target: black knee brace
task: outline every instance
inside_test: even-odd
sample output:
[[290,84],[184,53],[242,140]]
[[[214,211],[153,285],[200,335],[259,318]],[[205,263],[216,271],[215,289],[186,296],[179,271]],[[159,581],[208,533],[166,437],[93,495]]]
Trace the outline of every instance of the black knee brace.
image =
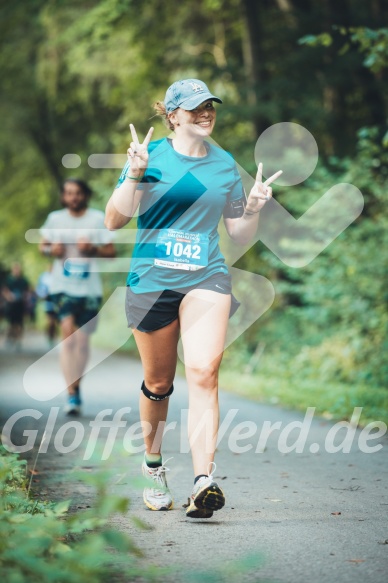
[[172,384],[169,390],[166,394],[161,395],[153,393],[146,387],[144,381],[142,383],[141,389],[143,393],[148,399],[156,401],[162,401],[169,397],[172,394],[174,390],[174,385]]

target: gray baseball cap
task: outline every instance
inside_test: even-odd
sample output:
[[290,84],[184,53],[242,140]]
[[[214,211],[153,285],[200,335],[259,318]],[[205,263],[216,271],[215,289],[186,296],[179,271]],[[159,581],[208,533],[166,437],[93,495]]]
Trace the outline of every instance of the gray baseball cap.
[[188,111],[192,110],[205,101],[210,99],[219,103],[223,103],[221,99],[211,94],[205,83],[197,79],[185,79],[173,83],[167,90],[164,103],[166,108],[167,113],[169,113],[180,107]]

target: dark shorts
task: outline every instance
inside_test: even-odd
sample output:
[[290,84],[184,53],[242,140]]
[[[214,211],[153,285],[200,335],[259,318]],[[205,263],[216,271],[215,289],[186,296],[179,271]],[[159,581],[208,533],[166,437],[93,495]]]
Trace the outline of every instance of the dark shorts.
[[191,287],[183,288],[176,290],[166,290],[162,292],[153,292],[137,294],[132,291],[131,287],[127,287],[125,307],[128,324],[128,327],[135,328],[143,332],[150,332],[163,328],[178,318],[180,305],[186,294],[194,289],[205,289],[214,291],[223,294],[231,295],[232,302],[230,312],[230,317],[234,314],[240,305],[232,293],[231,282],[231,277],[227,274],[215,274],[202,282]]
[[62,293],[49,295],[49,298],[52,303],[52,311],[60,322],[61,321],[68,316],[73,316],[76,326],[80,328],[85,326],[84,331],[89,334],[93,333],[97,326],[97,317],[102,301],[102,297],[75,297]]
[[45,300],[44,305],[44,310],[46,314],[50,316],[57,317],[56,312],[56,307],[54,303],[51,299],[49,295]]
[[18,325],[22,326],[23,324],[25,312],[25,305],[23,300],[17,300],[8,303],[6,309],[6,313],[5,311],[6,318],[11,325]]

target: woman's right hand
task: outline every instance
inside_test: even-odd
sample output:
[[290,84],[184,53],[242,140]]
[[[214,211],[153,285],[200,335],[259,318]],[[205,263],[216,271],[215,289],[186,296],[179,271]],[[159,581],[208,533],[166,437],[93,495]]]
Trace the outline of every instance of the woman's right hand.
[[142,143],[140,143],[135,129],[132,123],[130,125],[130,129],[132,137],[132,141],[127,151],[127,154],[130,165],[130,175],[135,178],[140,178],[143,176],[148,165],[148,160],[149,156],[148,151],[148,146],[155,128],[151,127]]

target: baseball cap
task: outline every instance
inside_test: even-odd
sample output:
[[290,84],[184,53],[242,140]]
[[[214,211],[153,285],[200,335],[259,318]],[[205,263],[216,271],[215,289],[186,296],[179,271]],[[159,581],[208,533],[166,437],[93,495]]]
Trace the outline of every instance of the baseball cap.
[[164,103],[166,108],[167,113],[169,113],[180,107],[189,111],[194,109],[206,100],[211,99],[219,103],[223,103],[221,99],[211,94],[206,84],[200,80],[196,79],[185,79],[173,83],[167,90]]

